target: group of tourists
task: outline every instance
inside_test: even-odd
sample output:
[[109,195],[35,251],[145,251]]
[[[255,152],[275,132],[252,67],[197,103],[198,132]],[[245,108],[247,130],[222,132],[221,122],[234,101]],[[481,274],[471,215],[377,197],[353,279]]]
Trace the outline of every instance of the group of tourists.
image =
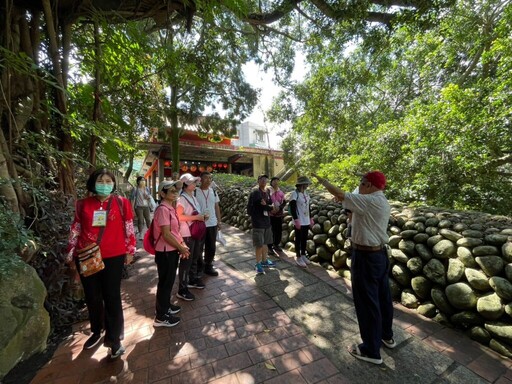
[[271,186],[267,187],[269,177],[264,174],[257,177],[258,185],[252,191],[248,198],[247,211],[251,218],[253,243],[256,259],[255,269],[257,274],[265,274],[264,268],[274,266],[273,262],[267,258],[267,255],[278,255],[283,250],[279,247],[282,239],[282,231],[285,205],[289,205],[288,211],[292,216],[295,228],[295,251],[296,257],[295,261],[298,266],[305,268],[311,263],[307,256],[306,247],[309,228],[314,224],[311,217],[310,206],[311,199],[306,189],[312,183],[307,177],[302,176],[297,179],[296,188],[291,194],[289,203],[285,199],[285,194],[279,187],[279,178],[275,177],[271,178]]
[[[114,174],[103,168],[91,174],[87,182],[88,197],[77,201],[74,218],[71,228],[66,258],[67,263],[78,270],[78,275],[84,288],[85,298],[91,326],[91,335],[84,345],[84,349],[90,349],[96,346],[104,336],[104,345],[109,348],[109,355],[113,360],[126,352],[121,342],[124,335],[124,322],[120,289],[123,266],[132,262],[136,246],[134,222],[134,212],[137,218],[139,239],[142,240],[144,224],[153,231],[156,264],[158,277],[154,327],[174,327],[181,319],[175,315],[181,311],[180,306],[171,303],[171,292],[178,271],[179,287],[177,298],[190,302],[196,299],[189,289],[205,289],[202,275],[219,276],[213,265],[216,249],[216,240],[221,218],[218,195],[212,187],[212,175],[204,171],[199,178],[185,173],[177,180],[163,180],[158,187],[159,204],[157,208],[142,177],[137,178],[137,185],[131,196],[131,201],[116,194],[116,180]],[[150,210],[154,210],[153,225],[150,218]]]
[[[380,352],[381,346],[393,349],[396,345],[392,332],[393,307],[388,277],[390,265],[385,244],[389,241],[387,230],[390,214],[390,206],[383,192],[386,185],[386,177],[382,172],[374,171],[363,175],[357,189],[352,193],[346,192],[317,175],[313,175],[343,206],[350,214],[352,257],[351,266],[352,290],[362,343],[351,345],[348,350],[355,358],[374,364],[382,364]],[[247,209],[252,221],[253,229],[253,244],[255,248],[256,262],[255,269],[258,274],[264,274],[264,268],[275,264],[266,258],[266,251],[280,250],[283,209],[286,203],[283,193],[279,190],[277,178],[271,179],[271,188],[266,188],[269,176],[261,174],[258,178],[258,186],[250,193]],[[311,263],[307,256],[306,248],[309,229],[315,224],[311,215],[311,199],[306,190],[311,183],[308,177],[302,176],[297,178],[296,189],[290,194],[289,211],[292,217],[295,230],[295,263],[304,269]]]
[[[144,222],[152,229],[155,240],[155,257],[158,273],[154,327],[173,327],[181,321],[176,315],[181,307],[171,303],[171,293],[178,270],[179,287],[177,297],[188,302],[195,299],[189,289],[204,289],[203,274],[218,276],[213,264],[216,248],[216,239],[221,217],[217,192],[211,187],[212,175],[205,171],[199,178],[186,173],[176,180],[164,180],[159,184],[158,193],[161,203],[155,208],[152,226],[148,221],[151,200],[143,179],[138,179],[132,202],[115,194],[116,182],[113,173],[103,169],[92,173],[87,182],[88,197],[77,202],[74,220],[72,224],[66,261],[77,268],[84,290],[92,334],[85,343],[84,349],[91,349],[99,343],[104,334],[104,345],[109,348],[110,358],[117,358],[126,351],[122,345],[124,325],[120,288],[123,265],[133,259],[136,242],[133,220],[135,210],[140,236]],[[351,263],[352,289],[362,343],[350,346],[349,351],[355,358],[374,364],[381,364],[380,347],[395,348],[392,329],[393,309],[388,277],[390,267],[386,245],[388,241],[387,229],[390,213],[390,206],[383,192],[386,185],[386,177],[382,172],[374,171],[363,174],[357,191],[349,194],[320,176],[312,175],[351,213],[352,259]],[[268,175],[259,175],[258,183],[249,196],[247,210],[252,222],[257,274],[264,274],[264,268],[276,266],[267,256],[280,254],[284,210],[287,204],[295,229],[295,263],[304,269],[310,263],[306,250],[309,229],[314,223],[311,214],[311,199],[306,190],[312,181],[305,176],[299,177],[288,203],[279,187],[279,178],[271,178],[271,186],[267,189]]]

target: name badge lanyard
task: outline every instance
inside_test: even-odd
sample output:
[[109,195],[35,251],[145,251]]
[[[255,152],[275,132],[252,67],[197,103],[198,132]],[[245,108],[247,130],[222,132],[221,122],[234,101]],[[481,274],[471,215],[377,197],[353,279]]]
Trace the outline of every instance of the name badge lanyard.
[[102,227],[100,231],[101,235],[103,231],[107,224],[108,213],[109,213],[111,206],[113,197],[111,196],[109,199],[106,210],[103,210],[103,206],[104,202],[100,202],[100,209],[93,212],[93,219],[92,226],[95,227]]
[[306,196],[304,192],[301,192],[303,196],[304,202],[304,211],[303,211],[305,216],[307,217],[308,215],[308,201]]
[[203,195],[205,199],[205,204],[207,209],[208,207],[208,201],[210,190],[208,187],[208,192],[206,195],[202,189],[200,189],[200,190]]

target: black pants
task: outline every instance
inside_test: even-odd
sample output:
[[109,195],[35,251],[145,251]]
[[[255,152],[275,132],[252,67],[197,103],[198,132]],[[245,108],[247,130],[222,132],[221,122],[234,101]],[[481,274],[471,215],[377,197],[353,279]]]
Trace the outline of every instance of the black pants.
[[[195,250],[197,254],[194,258],[194,262],[191,268],[190,274],[196,277],[202,276],[204,270],[212,267],[213,262],[216,252],[216,240],[218,229],[216,225],[205,228],[206,229],[205,237],[201,240],[197,240],[197,244]],[[204,260],[203,257],[203,250],[204,252]]]
[[105,329],[105,345],[109,346],[120,343],[124,336],[124,319],[122,307],[120,287],[121,287],[121,278],[125,259],[125,255],[122,255],[103,259],[105,266],[103,270],[87,277],[79,275],[84,289],[85,299],[89,314],[89,318],[92,333],[98,333]]
[[295,229],[295,247],[296,257],[299,257],[307,254],[306,249],[307,242],[308,236],[309,225],[302,225],[300,229]]
[[382,339],[388,340],[393,337],[392,325],[393,319],[393,306],[389,283],[389,262],[385,248],[381,251],[371,252],[363,251],[354,249],[352,253],[352,263],[351,267],[352,279],[352,288],[355,308],[359,326],[361,338],[363,342],[359,347],[362,352],[373,358],[380,358],[380,348],[382,344]]
[[[273,246],[278,248],[280,244],[282,239],[282,233],[283,217],[271,216],[270,216],[273,238]],[[272,248],[272,244],[269,244],[269,248]]]
[[178,251],[171,251],[161,252],[157,251],[155,255],[155,261],[157,265],[158,275],[158,280],[156,296],[156,315],[158,319],[162,319],[167,313],[170,306],[171,296],[172,289],[175,281],[177,268],[178,268],[179,256]]
[[197,264],[197,259],[198,255],[197,252],[197,248],[199,240],[194,239],[191,237],[182,238],[189,249],[190,253],[189,257],[186,259],[180,259],[178,277],[179,275],[179,289],[182,290],[187,288],[188,283],[190,280],[194,280],[197,276],[193,270],[192,272],[192,266]]

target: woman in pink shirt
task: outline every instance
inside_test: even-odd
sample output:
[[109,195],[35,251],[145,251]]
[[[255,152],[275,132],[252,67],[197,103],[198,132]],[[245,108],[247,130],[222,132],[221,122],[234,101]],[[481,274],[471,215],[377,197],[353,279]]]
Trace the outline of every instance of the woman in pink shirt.
[[154,215],[154,238],[156,239],[155,250],[155,261],[157,265],[158,275],[158,280],[156,298],[156,314],[154,322],[154,327],[172,327],[176,325],[180,322],[180,318],[175,316],[181,309],[179,306],[171,304],[171,292],[173,287],[180,258],[185,259],[189,258],[189,249],[184,243],[183,239],[180,233],[180,228],[178,216],[175,208],[177,199],[182,187],[182,181],[162,181],[159,186],[159,194],[162,199],[162,203],[156,209]]

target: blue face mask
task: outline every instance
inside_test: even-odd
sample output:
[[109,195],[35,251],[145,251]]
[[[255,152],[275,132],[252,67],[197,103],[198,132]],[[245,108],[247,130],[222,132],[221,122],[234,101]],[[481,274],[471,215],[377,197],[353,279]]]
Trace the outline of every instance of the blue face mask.
[[113,185],[111,184],[104,184],[96,183],[95,186],[96,191],[98,195],[103,196],[107,196],[111,193],[113,189]]

